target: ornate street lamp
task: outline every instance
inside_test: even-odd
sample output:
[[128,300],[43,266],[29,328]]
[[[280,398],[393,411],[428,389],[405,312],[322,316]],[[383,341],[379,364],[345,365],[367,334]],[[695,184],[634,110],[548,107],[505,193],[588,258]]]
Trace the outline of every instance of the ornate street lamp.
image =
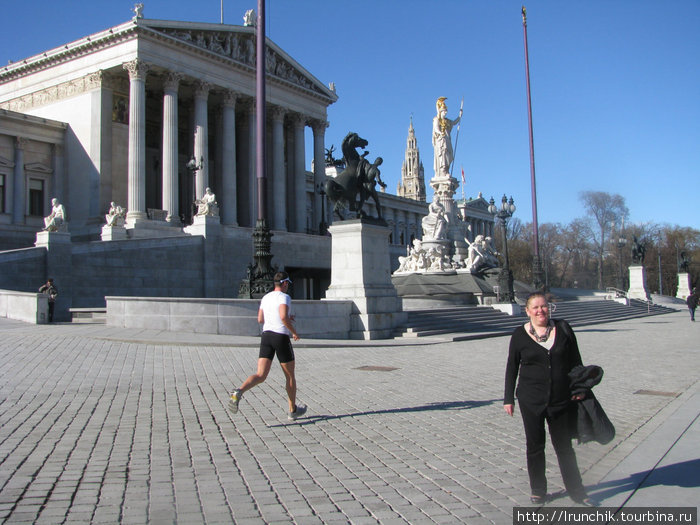
[[515,303],[515,296],[513,286],[513,276],[509,266],[509,259],[507,243],[507,220],[512,216],[516,209],[512,195],[509,201],[505,195],[502,197],[500,209],[496,206],[493,197],[490,199],[490,203],[488,210],[500,223],[502,228],[503,244],[504,265],[499,275],[498,279],[501,298],[502,302],[511,303]]
[[198,171],[202,170],[204,163],[203,155],[200,157],[199,164],[197,161],[194,154],[185,166],[191,175],[191,182],[190,187],[191,195],[187,195],[185,196],[190,202],[189,210],[190,216],[184,218],[189,222],[196,213],[196,206],[195,202],[196,198],[196,180]]

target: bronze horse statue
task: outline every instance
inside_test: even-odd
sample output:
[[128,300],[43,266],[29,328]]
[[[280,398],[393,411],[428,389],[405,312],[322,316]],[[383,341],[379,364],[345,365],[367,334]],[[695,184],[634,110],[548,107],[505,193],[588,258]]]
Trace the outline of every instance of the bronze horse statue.
[[382,187],[386,187],[380,176],[379,166],[383,161],[380,156],[372,164],[365,157],[370,153],[366,151],[361,155],[357,153],[357,148],[364,148],[368,145],[368,141],[362,138],[357,133],[349,132],[342,142],[341,148],[344,156],[343,161],[345,167],[343,171],[335,177],[326,178],[325,191],[329,198],[334,204],[334,212],[341,219],[347,219],[343,211],[345,206],[359,218],[366,215],[362,209],[365,202],[370,196],[373,198],[377,212],[377,218],[382,219],[381,210],[375,186],[378,182]]

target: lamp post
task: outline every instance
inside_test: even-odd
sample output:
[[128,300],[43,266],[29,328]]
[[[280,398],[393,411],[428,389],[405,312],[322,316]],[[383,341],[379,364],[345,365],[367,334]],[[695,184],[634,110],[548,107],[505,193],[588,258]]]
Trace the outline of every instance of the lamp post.
[[618,254],[619,266],[618,285],[618,289],[624,291],[625,285],[623,269],[622,258],[622,254],[623,250],[627,244],[627,239],[621,234],[617,241]]
[[198,171],[202,170],[204,163],[203,155],[200,157],[199,164],[194,156],[194,154],[189,161],[185,165],[187,169],[192,175],[192,179],[190,187],[192,194],[186,196],[190,203],[190,216],[185,218],[189,222],[196,213],[196,207],[195,203],[196,197],[196,180]]
[[509,266],[509,259],[507,243],[507,220],[512,216],[516,209],[512,195],[509,201],[504,194],[501,201],[501,208],[496,207],[493,197],[490,200],[490,204],[487,210],[498,220],[502,227],[503,245],[504,265],[500,272],[498,280],[499,282],[500,294],[504,302],[511,303],[515,303],[515,296],[513,288],[513,276]]

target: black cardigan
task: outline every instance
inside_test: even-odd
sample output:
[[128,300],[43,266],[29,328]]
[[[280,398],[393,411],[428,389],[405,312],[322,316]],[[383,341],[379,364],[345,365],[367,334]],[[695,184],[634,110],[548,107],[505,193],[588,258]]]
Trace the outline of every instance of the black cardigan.
[[[533,340],[522,325],[516,328],[511,336],[505,379],[504,404],[514,404],[515,395],[522,405],[526,405],[530,410],[539,413],[547,409],[552,413],[568,407],[571,399],[571,392],[568,374],[574,367],[582,363],[575,335],[566,321],[554,320],[556,331],[554,343],[550,351]],[[516,381],[519,375],[518,385],[516,390]]]

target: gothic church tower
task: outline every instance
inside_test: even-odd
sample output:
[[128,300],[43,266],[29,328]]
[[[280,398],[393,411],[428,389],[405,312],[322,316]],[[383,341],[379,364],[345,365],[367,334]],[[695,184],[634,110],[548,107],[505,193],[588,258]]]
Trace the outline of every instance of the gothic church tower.
[[407,146],[405,154],[405,158],[402,167],[402,178],[397,187],[397,195],[403,197],[423,202],[426,202],[426,195],[424,175],[424,168],[421,161],[414,130],[413,123],[411,117],[407,140]]

